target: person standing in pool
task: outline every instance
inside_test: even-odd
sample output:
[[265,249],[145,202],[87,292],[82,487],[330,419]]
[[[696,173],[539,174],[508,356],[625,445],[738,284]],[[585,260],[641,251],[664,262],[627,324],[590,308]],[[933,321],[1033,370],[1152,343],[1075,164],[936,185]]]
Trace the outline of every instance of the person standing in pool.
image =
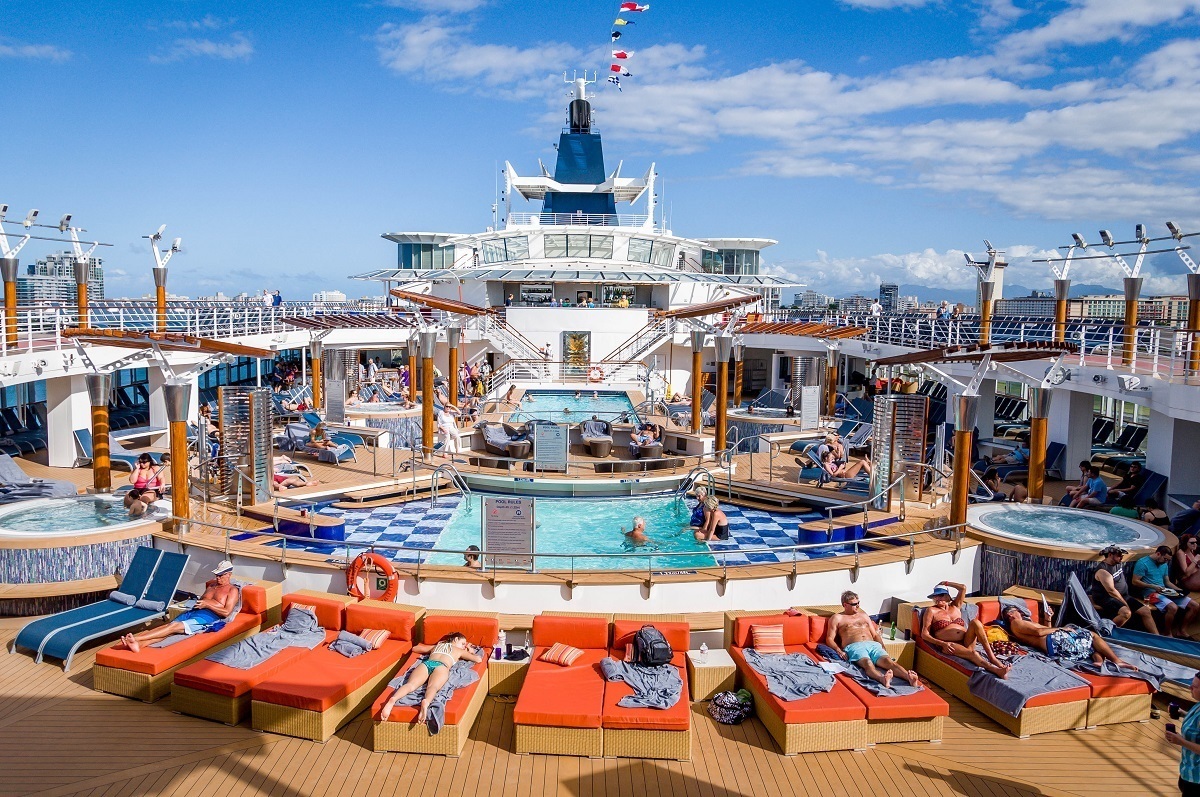
[[725,513],[720,509],[718,499],[714,496],[708,496],[704,499],[705,513],[706,517],[704,526],[699,530],[695,532],[695,538],[702,542],[708,542],[713,540],[724,541],[729,539],[728,519]]
[[697,500],[697,505],[693,508],[689,522],[689,526],[696,532],[700,531],[705,526],[706,520],[706,511],[705,502],[708,496],[707,488],[703,487],[697,487],[695,491],[695,496]]
[[645,519],[641,516],[635,516],[633,519],[633,529],[626,532],[622,526],[623,535],[634,545],[643,545],[650,541],[645,532],[646,524]]

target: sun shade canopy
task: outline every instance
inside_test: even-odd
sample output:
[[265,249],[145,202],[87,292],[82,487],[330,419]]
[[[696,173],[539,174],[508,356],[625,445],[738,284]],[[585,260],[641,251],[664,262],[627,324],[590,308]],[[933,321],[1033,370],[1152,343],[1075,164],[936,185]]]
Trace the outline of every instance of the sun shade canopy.
[[759,302],[763,297],[759,295],[741,295],[728,297],[720,300],[670,310],[655,312],[655,316],[661,318],[695,318],[726,311],[738,307]]
[[63,329],[62,335],[83,343],[137,349],[155,347],[162,351],[172,351],[211,354],[228,354],[247,357],[269,359],[277,354],[272,350],[198,337],[179,333],[85,328]]
[[870,330],[865,327],[851,326],[845,327],[814,322],[764,322],[747,322],[739,325],[733,330],[740,334],[780,334],[796,336],[806,336],[827,339],[846,339],[861,336]]
[[978,345],[961,345],[882,358],[874,361],[876,366],[886,366],[970,362],[977,362],[988,356],[994,362],[1010,362],[1029,361],[1056,357],[1077,352],[1078,348],[1075,344],[1041,341],[1026,341]]
[[302,329],[317,330],[343,329],[347,328],[366,329],[415,328],[417,325],[411,316],[387,313],[374,313],[372,314],[328,314],[300,317],[289,317],[282,319],[285,324]]
[[458,301],[397,289],[391,289],[390,294],[396,297],[422,306],[455,314],[474,316],[480,316],[495,313],[495,309],[481,307]]

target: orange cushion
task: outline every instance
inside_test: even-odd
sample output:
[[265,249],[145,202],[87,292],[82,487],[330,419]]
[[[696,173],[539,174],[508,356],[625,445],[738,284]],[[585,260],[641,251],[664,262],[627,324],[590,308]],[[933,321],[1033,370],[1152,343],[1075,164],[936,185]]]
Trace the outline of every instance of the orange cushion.
[[331,708],[384,670],[395,667],[412,648],[408,642],[389,639],[378,649],[350,658],[329,649],[328,645],[319,646],[300,659],[279,670],[252,689],[252,700],[305,710],[321,712]]
[[804,615],[794,616],[780,615],[746,616],[736,618],[733,627],[732,646],[743,648],[753,646],[751,627],[755,625],[783,625],[784,646],[794,646],[806,644],[810,639],[810,618]]
[[555,643],[560,642],[582,649],[597,649],[603,651],[608,649],[609,624],[604,618],[536,615],[533,622],[532,637],[533,645],[537,648],[549,647]]
[[524,683],[513,710],[513,723],[552,727],[601,728],[605,684],[598,664],[607,654],[606,650],[587,649],[574,665],[563,667],[542,661],[538,658],[544,649],[535,649]]
[[433,644],[444,635],[455,632],[463,633],[470,643],[485,648],[489,654],[499,636],[499,622],[497,618],[465,615],[426,615],[423,619],[421,638],[424,643]]
[[[987,600],[977,604],[978,608],[978,613],[977,618],[985,625],[994,621],[1000,617],[1000,602],[997,600]],[[1030,612],[1032,617],[1035,621],[1039,619],[1040,613],[1040,602],[1036,599],[1024,599],[1023,601]]]
[[95,660],[97,665],[150,675],[158,675],[196,656],[200,655],[220,643],[259,625],[260,616],[242,611],[229,619],[220,631],[196,634],[169,646],[161,648],[143,645],[137,654],[127,649],[112,647],[98,651]]
[[[311,651],[298,647],[286,648],[260,664],[246,670],[234,668],[206,660],[202,660],[177,670],[172,678],[174,684],[231,698],[238,697],[249,692],[255,686],[285,667],[308,655]],[[326,644],[336,638],[336,632],[326,631]]]
[[293,603],[315,607],[318,623],[328,631],[336,631],[344,629],[345,605],[340,601],[321,598],[320,596],[307,593],[293,597],[293,594],[285,595],[282,601],[282,616],[286,619],[288,611]]
[[371,645],[372,649],[378,649],[382,643],[391,637],[390,632],[385,629],[363,629],[359,634],[360,637]]
[[683,689],[679,701],[670,709],[638,708],[627,708],[619,706],[618,702],[624,697],[634,693],[632,687],[622,681],[606,682],[603,709],[602,726],[607,729],[629,729],[675,731],[687,731],[690,727],[691,708],[686,670],[677,664],[683,685]]
[[389,630],[391,639],[411,643],[413,639],[413,631],[416,621],[415,615],[408,611],[361,604],[351,604],[345,608],[345,629],[354,634],[366,628]]
[[583,654],[583,650],[561,643],[556,643],[547,649],[539,656],[539,660],[554,664],[561,666],[568,667],[575,663]]
[[[910,695],[887,697],[878,696],[852,679],[847,675],[838,673],[835,677],[866,707],[868,720],[924,719],[940,716],[949,716],[949,706],[947,702],[928,687]],[[808,653],[816,661],[825,660],[813,649],[808,649]]]
[[268,611],[267,598],[267,594],[265,588],[259,585],[253,584],[249,584],[242,587],[241,591],[242,601],[241,612],[257,614],[264,614]]
[[1092,698],[1103,698],[1134,695],[1152,694],[1153,690],[1147,682],[1134,678],[1128,678],[1112,676],[1104,676],[1074,671],[1072,672],[1088,682]]
[[672,649],[673,653],[686,652],[690,647],[690,625],[685,622],[650,622],[635,620],[615,620],[612,625],[612,641],[609,647],[623,652],[617,658],[623,658],[625,646],[632,643],[636,632],[646,625],[652,625],[661,632]]
[[752,624],[751,629],[753,648],[761,654],[782,654],[786,652],[783,642],[783,625],[764,625]]
[[[764,698],[771,711],[777,715],[785,724],[846,721],[865,719],[867,715],[865,706],[843,684],[836,681],[831,692],[815,694],[801,700],[783,701],[773,695],[769,691],[765,677],[752,668],[745,659],[741,648],[735,647],[729,651],[742,677],[743,683]],[[807,652],[803,646],[789,646],[787,652]]]
[[[472,665],[472,668],[480,675],[480,679],[464,687],[455,690],[446,704],[444,724],[450,726],[459,724],[463,721],[466,710],[477,688],[483,688],[487,678],[487,659]],[[409,723],[415,721],[417,713],[417,706],[395,706],[389,716],[388,721]],[[381,708],[392,693],[392,689],[388,688],[384,690],[372,705],[371,716],[379,722]],[[397,672],[397,677],[401,676],[421,657],[413,652],[405,661]]]

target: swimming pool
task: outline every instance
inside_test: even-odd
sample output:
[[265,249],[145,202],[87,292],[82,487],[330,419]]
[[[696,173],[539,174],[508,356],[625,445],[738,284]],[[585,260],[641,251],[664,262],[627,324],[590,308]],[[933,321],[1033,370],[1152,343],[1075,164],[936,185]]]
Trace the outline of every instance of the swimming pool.
[[130,517],[119,495],[92,495],[75,497],[36,499],[7,506],[0,510],[0,537],[49,537],[77,535],[83,533],[112,531],[149,522],[159,522],[165,519],[166,513],[156,505],[150,508],[145,515],[137,518]]
[[628,420],[634,423],[638,421],[633,405],[626,392],[581,390],[578,396],[574,390],[526,390],[521,399],[520,409],[512,415],[512,420],[522,422],[534,419],[548,420],[557,423],[579,423],[596,415],[603,420],[614,421],[623,414],[628,414]]
[[1115,544],[1132,549],[1158,546],[1165,538],[1157,528],[1143,522],[1096,511],[1049,506],[1006,503],[976,504],[968,509],[968,523],[982,531],[1008,538],[1072,549],[1098,551],[1109,545]]

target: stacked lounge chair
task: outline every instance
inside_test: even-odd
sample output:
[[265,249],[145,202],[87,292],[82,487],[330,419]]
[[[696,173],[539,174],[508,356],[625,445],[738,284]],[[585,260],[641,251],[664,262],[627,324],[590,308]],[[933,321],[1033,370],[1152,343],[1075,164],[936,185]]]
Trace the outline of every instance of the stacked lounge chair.
[[0,505],[17,501],[41,498],[71,497],[78,494],[78,489],[73,483],[63,480],[50,480],[32,479],[22,470],[18,463],[7,454],[0,453]]
[[92,640],[111,637],[121,631],[165,617],[167,604],[172,600],[189,558],[186,554],[161,551],[143,546],[137,550],[119,590],[112,593],[107,600],[37,620],[25,626],[17,636],[11,650],[15,651],[18,647],[36,651],[36,660],[40,662],[46,656],[61,659],[65,670],[69,671],[72,659],[79,647]]
[[[131,470],[135,467],[140,454],[129,451],[122,446],[119,441],[110,436],[109,443],[111,464],[115,465],[119,463],[123,464]],[[74,431],[74,437],[83,457],[90,460],[94,457],[92,433],[90,429],[79,429]],[[149,454],[155,465],[160,464],[161,453],[151,452],[143,452]]]

